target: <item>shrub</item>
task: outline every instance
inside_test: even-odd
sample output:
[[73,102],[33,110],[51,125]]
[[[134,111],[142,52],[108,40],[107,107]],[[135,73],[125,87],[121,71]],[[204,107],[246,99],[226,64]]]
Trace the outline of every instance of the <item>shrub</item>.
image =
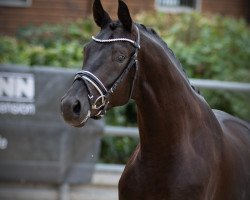
[[127,162],[133,152],[135,148],[138,143],[138,139],[127,137],[117,137],[105,136],[102,140],[101,153],[100,158],[100,162],[111,163],[123,164]]

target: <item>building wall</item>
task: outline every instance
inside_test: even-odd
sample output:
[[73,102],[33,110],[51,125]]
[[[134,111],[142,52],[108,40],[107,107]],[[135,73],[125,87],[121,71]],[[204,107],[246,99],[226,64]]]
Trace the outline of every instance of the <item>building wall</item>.
[[[45,23],[59,23],[67,21],[70,21],[85,17],[92,13],[92,4],[93,0],[32,0],[32,5],[26,8],[10,7],[0,7],[0,33],[6,34],[13,35],[19,27],[30,24],[34,24],[35,25]],[[206,12],[219,13],[225,15],[229,15],[237,17],[244,17],[249,19],[249,0],[201,0],[201,11]],[[132,14],[138,13],[142,11],[154,10],[154,0],[124,0],[128,5]],[[111,15],[115,19],[117,18],[117,14],[118,1],[114,0],[102,0],[103,6]]]
[[[57,23],[74,20],[88,16],[92,13],[92,2],[94,1],[88,0],[33,0],[31,7],[6,7],[0,6],[0,33],[11,35],[15,34],[16,30],[21,27],[29,24],[38,25],[44,23]],[[138,1],[130,0],[126,0],[126,2],[131,9],[131,13],[136,13],[140,11],[153,10],[154,4],[154,0],[136,0]],[[118,1],[112,0],[102,0],[104,6],[107,11],[111,13],[111,16],[115,18],[117,13]]]
[[[154,10],[154,0],[124,0],[128,6],[132,15],[141,12],[145,11]],[[103,4],[104,8],[105,6],[106,11],[108,11],[113,18],[117,17],[118,1],[114,0],[102,0]]]
[[58,23],[73,20],[86,16],[90,13],[91,1],[87,0],[52,0],[54,1],[48,0],[33,0],[30,7],[0,7],[0,33],[9,34],[14,34],[19,27],[30,24],[36,24],[34,25],[45,23]]
[[232,16],[237,17],[244,17],[246,18],[249,13],[249,9],[247,5],[249,0],[202,0],[202,12],[218,13],[224,15]]

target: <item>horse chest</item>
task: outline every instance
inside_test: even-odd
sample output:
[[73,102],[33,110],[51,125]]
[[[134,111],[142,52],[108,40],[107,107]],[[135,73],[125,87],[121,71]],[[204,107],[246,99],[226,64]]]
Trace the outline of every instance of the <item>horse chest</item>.
[[[178,174],[180,174],[180,171],[171,170],[169,171],[168,167],[161,165],[157,165],[158,167],[146,166],[141,163],[143,162],[136,160],[138,159],[133,159],[133,162],[130,162],[126,167],[123,173],[119,182],[119,200],[137,200],[141,199],[146,200],[184,200],[201,200],[205,198],[202,197],[203,187],[199,178],[195,177],[192,178],[189,176],[190,172],[188,171],[182,172],[182,178],[178,178]],[[184,177],[189,177],[185,180]]]
[[140,199],[149,200],[155,199],[154,200],[162,199],[160,200],[164,200],[167,198],[158,198],[159,194],[160,193],[157,194],[154,188],[158,188],[159,190],[159,187],[153,184],[152,179],[149,178],[149,174],[145,174],[145,172],[140,168],[132,167],[130,166],[129,168],[125,170],[119,182],[119,200],[136,200]]
[[169,184],[167,179],[166,174],[162,173],[159,171],[152,169],[145,168],[145,166],[141,166],[141,164],[137,162],[136,162],[132,165],[130,165],[126,167],[119,182],[119,200],[136,200],[140,199],[147,200],[167,200],[171,199],[169,194],[171,194]]
[[182,199],[189,200],[201,200],[205,199],[201,197],[201,192],[202,190],[201,185],[192,184],[186,185],[182,183],[176,183],[174,179],[172,184],[164,178],[164,174],[162,174],[162,178],[161,180],[154,178],[151,176],[138,177],[138,173],[133,175],[132,172],[130,175],[126,174],[121,177],[119,184],[119,200],[141,200],[139,199],[148,200],[184,200]]

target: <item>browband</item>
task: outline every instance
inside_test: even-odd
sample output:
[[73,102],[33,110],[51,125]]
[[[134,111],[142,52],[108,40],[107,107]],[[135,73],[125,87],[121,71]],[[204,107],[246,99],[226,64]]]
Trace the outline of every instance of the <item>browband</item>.
[[140,48],[140,45],[136,42],[130,39],[124,38],[108,39],[98,39],[93,36],[92,35],[92,39],[97,42],[104,43],[119,42],[129,42],[134,46],[137,48]]

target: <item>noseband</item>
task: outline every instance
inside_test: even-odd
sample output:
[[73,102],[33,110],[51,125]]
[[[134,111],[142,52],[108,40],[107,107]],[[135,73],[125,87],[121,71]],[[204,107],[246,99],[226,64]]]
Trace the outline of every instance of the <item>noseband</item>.
[[[126,67],[112,85],[110,89],[107,89],[100,79],[95,75],[89,71],[83,70],[78,72],[75,77],[75,80],[83,80],[88,90],[88,96],[90,104],[92,110],[95,110],[100,111],[94,116],[91,117],[94,119],[98,119],[102,118],[105,114],[107,109],[110,102],[109,101],[110,95],[114,93],[117,88],[117,86],[121,83],[132,67],[135,66],[136,69],[132,85],[130,91],[129,99],[127,100],[130,100],[134,89],[134,86],[137,75],[138,70],[137,61],[137,55],[140,48],[140,35],[138,27],[136,25],[137,35],[137,41],[134,41],[126,38],[104,39],[98,39],[93,36],[92,35],[92,39],[96,42],[101,43],[123,42],[128,42],[132,44],[135,48],[135,52],[131,57]],[[99,94],[99,95],[95,100],[93,94],[90,89],[89,84],[91,84],[96,90]],[[87,121],[87,120],[90,116],[91,111],[88,111],[88,115],[86,117],[83,121],[83,123]]]

